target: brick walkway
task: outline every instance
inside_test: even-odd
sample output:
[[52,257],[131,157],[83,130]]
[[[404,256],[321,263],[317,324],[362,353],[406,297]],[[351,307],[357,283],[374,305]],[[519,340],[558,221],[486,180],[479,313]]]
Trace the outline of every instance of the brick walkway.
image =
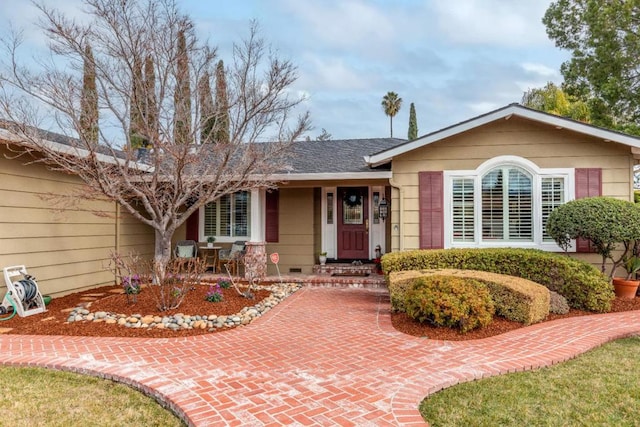
[[377,289],[310,288],[306,287],[249,326],[224,333],[180,339],[142,339],[26,336],[0,335],[0,364],[35,365],[93,374],[130,384],[164,401],[190,424],[200,426],[324,425],[367,426],[425,425],[416,409],[426,395],[456,383],[497,374],[534,368],[563,361],[612,339],[640,332],[640,313],[632,312],[572,318],[533,326],[488,339],[463,342],[437,342],[398,334],[390,324],[387,292]]

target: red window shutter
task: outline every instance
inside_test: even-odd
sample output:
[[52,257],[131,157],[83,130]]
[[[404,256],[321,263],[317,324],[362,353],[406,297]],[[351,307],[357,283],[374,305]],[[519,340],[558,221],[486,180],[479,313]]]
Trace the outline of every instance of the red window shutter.
[[419,205],[420,249],[440,249],[444,247],[444,216],[443,175],[443,171],[419,172],[418,176],[419,180]]
[[185,238],[188,240],[193,240],[197,242],[199,241],[199,211],[195,211],[186,221],[186,234]]
[[266,193],[265,206],[265,241],[271,243],[277,243],[279,240],[279,190],[273,190]]
[[[577,168],[575,171],[575,199],[590,197],[602,196],[602,169],[598,168]],[[587,252],[593,252],[589,241],[585,239],[577,239],[576,244],[576,251],[584,253]]]

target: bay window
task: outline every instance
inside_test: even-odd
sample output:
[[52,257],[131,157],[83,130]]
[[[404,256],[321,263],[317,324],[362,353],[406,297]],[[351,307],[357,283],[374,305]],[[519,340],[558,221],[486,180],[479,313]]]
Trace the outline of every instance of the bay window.
[[552,210],[569,200],[569,195],[573,193],[573,169],[542,169],[526,159],[513,156],[502,156],[486,162],[475,171],[445,171],[445,247],[496,247],[500,246],[519,247],[534,247],[547,250],[560,250],[552,239],[545,232],[546,222]]

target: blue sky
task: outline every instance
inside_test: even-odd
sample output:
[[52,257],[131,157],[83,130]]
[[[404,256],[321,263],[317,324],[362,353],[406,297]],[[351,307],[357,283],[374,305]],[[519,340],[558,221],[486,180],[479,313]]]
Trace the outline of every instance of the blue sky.
[[[407,137],[409,104],[416,103],[419,136],[519,100],[527,88],[541,87],[548,81],[561,82],[560,66],[569,56],[555,47],[547,37],[541,19],[551,0],[410,0],[398,1],[330,0],[240,0],[234,1],[176,0],[181,8],[195,20],[199,34],[218,46],[220,57],[226,61],[230,56],[231,45],[247,35],[251,18],[259,22],[262,36],[284,57],[298,65],[299,77],[292,89],[294,94],[307,96],[304,107],[310,111],[314,129],[308,134],[314,139],[324,127],[335,139],[389,136],[389,121],[379,103],[386,92],[395,90],[403,100],[403,106],[394,120],[394,137]],[[38,14],[27,1],[0,1],[0,36],[11,26],[25,29],[26,48],[36,51],[46,40],[33,26]],[[81,0],[44,0],[45,4],[52,5],[72,16],[80,14]]]

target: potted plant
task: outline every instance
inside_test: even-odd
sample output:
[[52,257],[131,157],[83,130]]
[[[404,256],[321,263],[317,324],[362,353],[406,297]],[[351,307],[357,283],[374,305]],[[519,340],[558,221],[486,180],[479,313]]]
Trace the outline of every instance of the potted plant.
[[327,252],[320,252],[319,257],[320,266],[321,265],[325,266],[327,258]]
[[640,270],[640,257],[633,255],[626,258],[623,266],[628,275],[624,278],[614,277],[613,280],[614,291],[617,297],[624,298],[635,298],[640,282],[639,280],[633,280],[632,276]]
[[215,241],[215,237],[213,236],[208,236],[206,240],[207,240],[207,247],[212,249]]

